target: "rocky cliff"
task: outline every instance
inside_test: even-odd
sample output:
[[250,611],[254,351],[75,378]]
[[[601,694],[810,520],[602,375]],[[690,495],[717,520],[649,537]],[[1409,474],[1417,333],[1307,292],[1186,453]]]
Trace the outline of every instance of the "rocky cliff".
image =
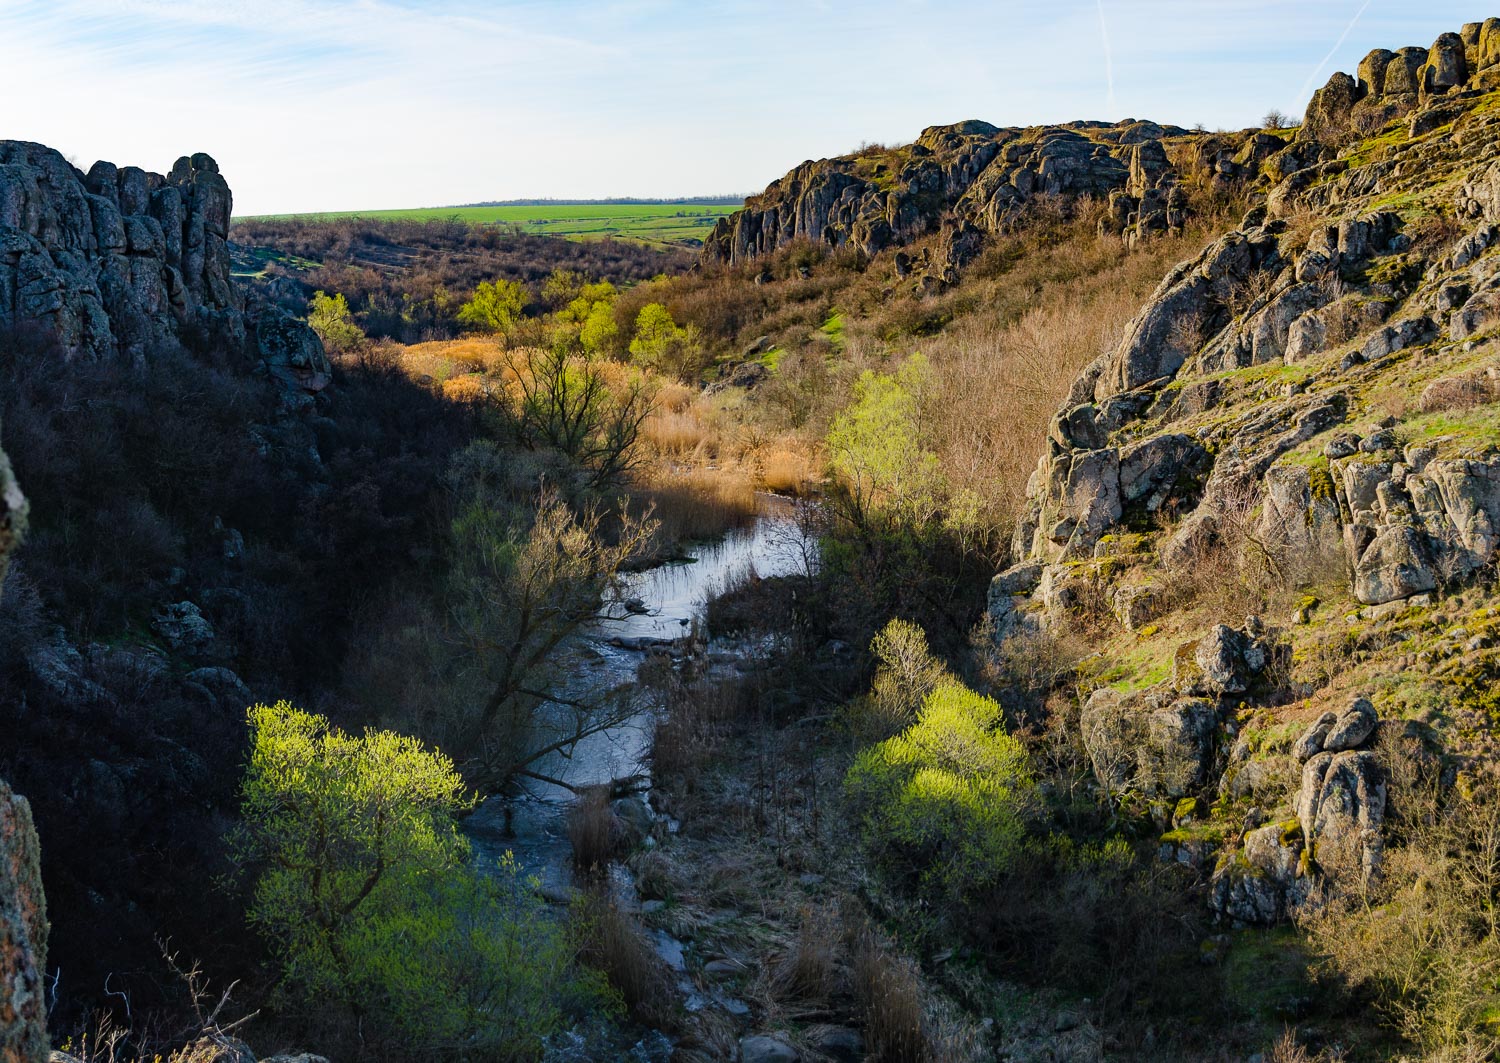
[[304,326],[269,307],[250,306],[231,277],[227,239],[232,203],[231,191],[213,159],[203,153],[179,159],[166,176],[100,161],[83,174],[53,149],[27,142],[0,141],[0,328],[40,330],[54,337],[67,357],[145,359],[168,343],[258,362],[289,384],[315,390],[327,383],[329,369],[317,336]]
[[[1422,658],[1454,714],[1462,715],[1464,683],[1487,682],[1497,663],[1488,636],[1442,640],[1459,606],[1440,595],[1493,571],[1500,545],[1500,448],[1491,405],[1500,397],[1500,86],[1500,19],[1441,37],[1431,48],[1371,53],[1355,78],[1339,73],[1316,95],[1298,135],[1261,161],[1259,205],[1237,227],[1167,276],[1118,344],[1083,373],[1054,419],[1013,541],[1014,566],[994,579],[988,612],[1001,643],[1065,629],[1083,602],[1103,602],[1120,630],[1162,639],[1198,614],[1185,607],[1183,587],[1228,555],[1275,588],[1303,588],[1304,598],[1286,619],[1217,627],[1177,645],[1154,675],[1101,687],[1083,708],[1083,734],[1102,784],[1160,801],[1166,855],[1212,872],[1214,905],[1241,923],[1282,918],[1317,878],[1372,874],[1379,863],[1387,781],[1372,746],[1388,739],[1430,753],[1431,735],[1394,714],[1408,695],[1349,700],[1328,677],[1303,686],[1304,701],[1274,719],[1283,739],[1269,745],[1246,724],[1295,665],[1328,641],[1355,639],[1361,650],[1347,666],[1388,691],[1419,681],[1402,669]],[[1210,803],[1221,812],[1213,829],[1202,828]]]
[[1045,202],[1069,208],[1084,197],[1102,207],[1101,230],[1137,239],[1182,226],[1188,202],[1182,186],[1188,178],[1210,191],[1256,178],[1264,158],[1287,149],[1288,135],[1262,133],[1210,134],[1142,121],[1002,129],[978,120],[926,129],[914,144],[896,148],[873,147],[849,156],[804,163],[716,225],[701,254],[705,263],[744,263],[798,241],[855,247],[869,256],[938,232],[938,257],[925,272],[930,284],[952,284],[989,235],[1018,224],[1029,205]]
[[[41,1063],[47,1059],[46,1014],[43,977],[45,973],[48,924],[41,880],[39,847],[29,804],[0,780],[0,1063]],[[0,583],[3,583],[10,556],[25,529],[27,503],[13,476],[6,456],[0,451]]]

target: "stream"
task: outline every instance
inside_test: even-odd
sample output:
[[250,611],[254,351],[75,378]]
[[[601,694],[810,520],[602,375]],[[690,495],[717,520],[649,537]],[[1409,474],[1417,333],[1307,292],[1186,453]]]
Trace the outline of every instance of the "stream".
[[[681,656],[693,649],[710,670],[727,675],[752,666],[765,647],[741,640],[714,640],[691,647],[693,634],[704,629],[708,602],[752,573],[764,578],[811,573],[817,566],[817,542],[807,534],[795,503],[777,495],[759,494],[757,515],[751,525],[686,549],[684,558],[624,576],[623,600],[635,599],[633,612],[619,619],[601,620],[563,646],[558,654],[568,677],[561,685],[561,694],[633,683],[643,661],[654,651]],[[556,904],[566,903],[574,882],[566,815],[576,795],[566,788],[530,780],[522,797],[511,803],[511,834],[505,831],[505,802],[487,801],[464,823],[479,867],[492,867],[509,850],[524,874],[537,877],[543,897]],[[536,766],[538,772],[582,788],[649,772],[645,762],[653,726],[653,714],[647,709],[607,731],[580,742],[569,756],[556,755]],[[745,1006],[733,1000],[703,1000],[684,975],[683,944],[652,930],[657,952],[677,974],[689,1011],[715,1003],[734,1013]],[[640,907],[632,878],[621,864],[611,866],[611,889],[620,905],[635,910]],[[623,799],[641,805],[627,810],[649,820],[654,818],[644,794]]]

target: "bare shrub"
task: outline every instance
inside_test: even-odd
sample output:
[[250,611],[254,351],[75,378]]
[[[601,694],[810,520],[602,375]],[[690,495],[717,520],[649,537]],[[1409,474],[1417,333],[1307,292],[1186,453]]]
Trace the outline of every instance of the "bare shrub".
[[1450,410],[1464,410],[1500,401],[1500,369],[1493,365],[1488,365],[1434,381],[1425,388],[1419,399],[1419,407],[1423,413],[1432,413]]
[[1217,618],[1226,622],[1237,622],[1248,613],[1266,609],[1268,596],[1275,588],[1287,586],[1286,545],[1273,529],[1262,529],[1260,520],[1261,492],[1254,482],[1245,482],[1223,486],[1206,505],[1212,515],[1208,524],[1200,527],[1172,560],[1172,587],[1183,602],[1198,602]]
[[1500,1044],[1490,1020],[1494,988],[1500,969],[1500,806],[1491,784],[1471,779],[1447,795],[1432,787],[1411,787],[1397,803],[1400,845],[1386,850],[1381,875],[1358,886],[1328,892],[1298,910],[1298,924],[1322,959],[1317,973],[1369,997],[1391,1027],[1423,1050],[1425,1058],[1455,1060],[1491,1059]]
[[1285,1028],[1280,1036],[1267,1050],[1264,1054],[1265,1063],[1337,1063],[1344,1058],[1343,1053],[1334,1049],[1327,1050],[1313,1054],[1297,1039],[1296,1031],[1290,1028]]
[[1231,285],[1226,304],[1232,316],[1238,318],[1261,307],[1276,290],[1279,275],[1276,271],[1268,269],[1258,269],[1251,272]]
[[567,820],[567,830],[572,849],[574,866],[584,872],[595,872],[605,867],[618,849],[624,834],[622,825],[610,806],[608,787],[593,787],[582,793],[569,809]]

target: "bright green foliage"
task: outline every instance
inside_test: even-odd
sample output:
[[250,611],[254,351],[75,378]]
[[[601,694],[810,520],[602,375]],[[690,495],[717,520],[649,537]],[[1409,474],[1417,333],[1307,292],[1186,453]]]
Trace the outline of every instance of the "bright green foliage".
[[629,346],[632,358],[639,365],[686,378],[702,368],[704,352],[700,337],[694,327],[680,328],[665,305],[650,302],[639,311],[635,325],[635,335]]
[[571,951],[557,926],[508,864],[494,880],[468,870],[469,849],[453,815],[468,805],[462,781],[448,758],[405,736],[374,730],[355,737],[329,725],[327,720],[284,703],[250,708],[251,754],[242,789],[245,824],[241,856],[260,867],[248,918],[269,939],[282,969],[284,990],[301,1001],[336,1004],[389,1025],[388,1036],[405,1043],[455,1048],[461,1044],[493,1059],[535,1059],[541,1039],[558,1027],[568,994],[588,990],[571,980]]
[[940,686],[956,682],[946,665],[930,652],[925,631],[916,624],[898,618],[890,621],[872,640],[871,651],[879,662],[871,693],[871,700],[881,719],[890,725],[884,733],[889,734],[910,724],[926,698]]
[[315,292],[309,305],[308,324],[318,335],[329,353],[342,353],[357,348],[367,340],[364,333],[355,322],[345,296],[338,292],[331,296],[320,290]]
[[496,333],[508,331],[514,327],[521,317],[528,295],[524,286],[519,283],[501,278],[493,282],[480,282],[471,299],[460,308],[456,316],[460,323],[477,331]]
[[586,353],[592,356],[599,356],[611,353],[618,344],[618,330],[611,303],[600,302],[594,304],[583,321],[580,333],[580,341]]
[[902,527],[919,528],[937,516],[944,486],[937,455],[923,447],[919,400],[932,372],[926,358],[915,354],[894,374],[880,374],[866,370],[856,384],[852,403],[835,418],[827,437],[830,465],[845,480],[856,515],[863,522],[882,515]]
[[898,869],[918,873],[924,884],[957,897],[992,885],[1014,867],[1024,850],[1027,837],[1026,817],[1033,790],[1028,756],[1020,742],[1003,730],[1000,705],[954,682],[946,682],[924,698],[916,723],[899,735],[862,751],[847,774],[846,789],[862,819],[868,845]]
[[523,878],[508,852],[494,877],[466,873],[441,877],[387,919],[369,922],[353,944],[354,954],[368,958],[370,980],[379,987],[399,987],[399,992],[382,992],[383,1007],[408,1042],[453,1050],[466,1046],[476,1059],[527,1060],[538,1058],[541,1038],[559,1029],[565,1009],[613,1011],[619,1006],[602,975],[574,969],[574,947],[535,894],[536,881]]

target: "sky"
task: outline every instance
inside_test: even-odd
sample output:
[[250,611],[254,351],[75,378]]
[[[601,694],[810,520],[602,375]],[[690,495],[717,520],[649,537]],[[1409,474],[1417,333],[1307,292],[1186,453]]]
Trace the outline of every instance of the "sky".
[[1273,108],[1300,115],[1312,91],[1375,47],[1427,46],[1441,33],[1500,12],[1469,0],[897,0],[38,0],[0,0],[0,137],[48,143],[85,169],[98,158],[164,172],[178,156],[204,150],[216,158],[235,193],[235,214],[441,206],[511,198],[671,197],[754,192],[805,159],[843,154],[865,142],[908,143],[925,127],[979,117],[1000,126],[1132,117],[1190,126],[1244,128]]

